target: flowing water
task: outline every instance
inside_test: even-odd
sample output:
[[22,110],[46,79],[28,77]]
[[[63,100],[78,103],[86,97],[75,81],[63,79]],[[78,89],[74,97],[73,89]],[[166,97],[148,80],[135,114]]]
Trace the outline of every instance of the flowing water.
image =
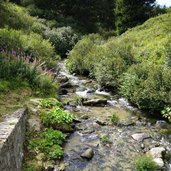
[[[65,109],[74,113],[77,118],[77,122],[75,126],[75,132],[70,135],[64,149],[64,157],[63,161],[66,171],[130,171],[134,170],[133,161],[139,156],[145,153],[154,147],[161,146],[165,148],[168,154],[171,150],[171,143],[170,145],[171,136],[169,130],[171,130],[171,126],[163,121],[157,121],[153,119],[149,119],[142,114],[139,110],[133,107],[123,98],[119,98],[110,92],[103,91],[95,81],[88,78],[80,77],[69,74],[64,64],[63,60],[59,65],[60,68],[59,77],[65,79],[65,83],[61,83],[61,87],[62,92],[60,97],[65,106]],[[144,133],[150,136],[142,141],[137,141],[131,137],[132,135],[137,133]],[[92,149],[94,154],[90,160],[85,159],[80,155],[88,149]],[[111,125],[110,118],[114,112],[119,118],[119,123],[116,125]],[[171,170],[169,164],[170,162],[168,157],[166,161],[164,159],[165,165],[162,170]],[[89,104],[83,105],[83,101],[89,101]],[[102,100],[102,102],[98,104],[98,100]],[[92,100],[97,102],[91,104]],[[163,125],[159,123],[164,123]]]

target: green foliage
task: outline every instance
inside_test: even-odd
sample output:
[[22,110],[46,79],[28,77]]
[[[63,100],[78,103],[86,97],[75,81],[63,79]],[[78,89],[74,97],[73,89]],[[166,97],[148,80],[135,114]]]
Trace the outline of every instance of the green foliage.
[[109,136],[110,135],[104,135],[100,137],[100,141],[104,144],[110,143]]
[[77,105],[82,105],[84,100],[83,98],[77,95],[73,97],[74,101]]
[[113,37],[106,41],[100,38],[96,35],[91,35],[84,37],[76,45],[70,53],[67,62],[67,67],[71,73],[75,73],[95,77],[95,78],[101,86],[110,87],[114,91],[119,89],[121,94],[126,97],[140,108],[155,111],[153,110],[161,111],[165,106],[169,106],[171,97],[170,90],[171,84],[169,76],[171,71],[170,66],[171,43],[170,42],[171,24],[171,12],[151,19],[146,22],[142,25],[134,28],[128,31],[122,35],[117,37]]
[[2,19],[0,23],[0,27],[10,26],[11,28],[18,29],[26,29],[26,30],[30,29],[30,28],[34,22],[34,18],[32,17],[28,14],[26,9],[20,6],[7,2],[3,2],[1,6],[0,17]]
[[161,112],[161,113],[163,116],[164,117],[168,119],[170,123],[171,121],[171,107],[165,107]]
[[0,92],[4,92],[8,90],[9,90],[10,83],[8,81],[0,80]]
[[50,43],[46,40],[45,40],[39,35],[34,33],[26,34],[22,31],[18,31],[11,29],[0,29],[0,45],[1,49],[4,49],[10,51],[10,50],[21,51],[25,53],[25,54],[32,55],[32,57],[39,59],[48,63],[48,60],[51,60],[54,54],[54,49]]
[[67,112],[66,112],[60,108],[58,107],[54,107],[53,109],[47,112],[43,112],[41,115],[42,122],[45,124],[43,125],[50,126],[54,124],[67,125],[69,126],[72,123],[73,119],[73,115]]
[[119,118],[116,113],[113,113],[110,119],[111,123],[115,125],[118,124],[119,120]]
[[[0,86],[2,91],[6,89],[8,87],[11,89],[17,88],[23,86],[29,86],[34,89],[37,93],[39,95],[47,96],[49,95],[53,95],[53,97],[55,93],[57,88],[56,83],[55,83],[50,75],[41,75],[43,74],[39,67],[39,66],[26,63],[21,59],[22,60],[11,59],[11,57],[1,54],[0,55],[0,78],[9,82],[10,80],[10,83],[5,82]],[[14,55],[13,58],[15,58]]]
[[93,51],[95,51],[96,45],[99,45],[103,43],[101,36],[100,36],[97,34],[92,34],[88,36],[85,36],[78,42],[70,53],[69,56],[67,63],[67,67],[71,73],[75,73],[85,75],[89,74],[91,75],[94,71],[94,63],[92,62],[97,62],[98,58],[93,58],[92,53],[94,54]]
[[32,164],[28,165],[30,164],[25,164],[23,170],[24,171],[36,171],[36,166],[35,168],[34,164]]
[[36,138],[30,141],[29,144],[29,149],[33,150],[34,151],[39,151],[39,153],[44,153],[47,159],[52,159],[52,160],[56,159],[60,159],[63,155],[63,150],[61,146],[64,142],[65,140],[65,136],[62,132],[48,128],[50,129],[46,129],[41,133],[40,138]]
[[96,78],[96,79],[100,85],[104,86],[115,87],[115,89],[118,85],[118,80],[120,75],[127,69],[127,65],[129,65],[133,62],[133,58],[128,45],[128,47],[121,44],[117,44],[117,43],[114,44],[110,42],[106,45],[104,40],[98,35],[97,35],[91,34],[93,35],[86,36],[80,41],[79,41],[71,52],[70,51],[69,57],[67,63],[67,67],[71,73],[76,73],[84,75],[88,75]]
[[171,70],[164,67],[164,66],[153,64],[142,63],[137,65],[133,65],[128,71],[122,78],[121,83],[122,81],[120,90],[121,94],[128,98],[131,102],[135,103],[139,108],[144,109],[153,110],[151,111],[158,110],[162,110],[165,105],[166,104],[170,104],[171,102],[170,100],[171,94],[170,95],[171,89],[171,85],[170,78]]
[[140,156],[142,157],[138,157],[135,161],[134,163],[136,171],[155,171],[159,168],[158,167],[151,157],[145,156]]
[[54,46],[57,53],[61,55],[61,56],[65,56],[68,51],[72,49],[72,48],[78,40],[78,36],[73,30],[71,27],[62,27],[60,28],[56,28],[58,29],[53,28],[52,30],[47,29],[44,34],[46,38],[50,40]]
[[42,100],[41,103],[41,108],[46,109],[44,108],[50,109],[54,107],[62,107],[62,103],[59,101],[53,98],[46,98]]

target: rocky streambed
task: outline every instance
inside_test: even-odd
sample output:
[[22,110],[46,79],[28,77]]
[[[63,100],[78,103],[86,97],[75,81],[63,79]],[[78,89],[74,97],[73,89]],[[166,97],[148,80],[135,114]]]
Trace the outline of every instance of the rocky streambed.
[[[123,98],[119,98],[110,92],[107,92],[101,89],[95,81],[90,79],[75,76],[69,74],[65,67],[64,62],[59,63],[60,71],[57,79],[60,83],[60,89],[59,93],[66,110],[74,113],[76,117],[75,122],[75,130],[69,137],[65,146],[64,156],[60,170],[73,171],[131,171],[135,170],[133,163],[136,158],[144,154],[148,154],[152,156],[153,160],[160,166],[161,170],[167,171],[171,170],[171,129],[171,125],[162,120],[156,120],[148,118],[140,111],[132,106]],[[109,120],[114,112],[119,118],[119,122],[114,125]]]

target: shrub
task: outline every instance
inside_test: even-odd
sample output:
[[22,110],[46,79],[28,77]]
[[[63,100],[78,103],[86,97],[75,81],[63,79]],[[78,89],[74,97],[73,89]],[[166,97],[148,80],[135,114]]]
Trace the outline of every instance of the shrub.
[[18,53],[24,52],[24,53],[32,56],[32,58],[36,58],[42,60],[42,61],[46,61],[51,60],[54,55],[54,50],[50,43],[46,40],[45,40],[39,35],[34,33],[26,34],[22,31],[18,31],[11,29],[0,29],[0,45],[1,49],[5,49],[9,51],[15,50],[17,54]]
[[44,108],[50,109],[54,107],[62,107],[62,103],[59,101],[53,98],[46,98],[42,100],[41,102],[41,106],[44,110]]
[[36,171],[36,166],[33,164],[24,164],[23,168],[24,166],[23,171]]
[[72,49],[73,45],[74,46],[78,39],[78,35],[75,33],[74,32],[71,27],[63,27],[59,28],[53,28],[52,30],[48,29],[46,30],[44,34],[45,34],[45,37],[51,41],[55,48],[56,52],[62,56],[65,56],[68,51]]
[[110,143],[109,136],[110,135],[104,135],[100,137],[101,142],[104,144]]
[[134,163],[136,171],[156,171],[158,168],[156,164],[151,157],[145,156],[140,156],[142,157],[138,157],[135,161]]
[[101,86],[117,88],[119,83],[118,81],[121,74],[126,70],[126,66],[125,62],[122,58],[118,56],[114,56],[114,54],[112,54],[112,52],[106,50],[106,52],[102,55],[105,55],[101,57],[100,62],[95,65],[95,74],[94,74],[96,79]]
[[37,149],[39,153],[44,153],[47,160],[48,159],[52,159],[52,160],[56,159],[60,159],[63,155],[63,150],[61,146],[64,142],[65,140],[65,136],[62,132],[48,128],[50,129],[46,129],[41,133],[40,138],[36,138],[30,141],[29,144],[29,149],[34,150],[32,151],[37,151]]
[[161,113],[163,116],[163,117],[168,119],[170,123],[171,121],[171,107],[165,107],[161,112]]
[[[100,45],[102,43],[102,39],[99,35],[95,34],[92,34],[88,36],[85,36],[77,43],[69,54],[69,56],[66,64],[68,69],[71,73],[75,73],[85,75],[93,75],[94,71],[94,63],[92,62],[98,62],[98,54],[96,59],[93,55],[97,55],[94,52],[96,48],[96,45]],[[96,51],[97,52],[99,49]]]
[[10,83],[8,81],[0,80],[0,92],[8,91],[9,89]]
[[171,103],[171,97],[171,85],[170,78],[171,70],[161,65],[152,64],[148,63],[142,63],[140,64],[134,65],[129,69],[127,73],[125,73],[121,80],[121,86],[120,90],[121,94],[128,98],[132,103],[136,104],[139,108],[144,109],[152,110],[152,111],[156,110],[160,111],[165,107],[163,106],[167,105]]
[[67,68],[68,68],[70,72],[72,72],[84,75],[88,75],[94,77],[98,82],[101,86],[106,86],[116,88],[118,87],[118,82],[119,78],[122,73],[125,72],[129,65],[131,65],[134,61],[133,55],[131,54],[130,47],[125,45],[114,43],[116,44],[114,44],[110,42],[107,44],[103,44],[106,42],[98,35],[91,34],[93,35],[86,36],[80,41],[79,41],[70,53],[69,56],[67,63]]
[[14,85],[11,87],[11,85],[10,86],[9,88],[15,88],[16,87],[17,88],[21,86],[26,86],[30,85],[39,95],[47,96],[56,94],[56,90],[57,88],[56,84],[53,80],[53,77],[49,74],[44,71],[43,70],[40,65],[40,64],[35,62],[31,63],[30,64],[26,58],[22,56],[14,56],[16,55],[10,56],[11,55],[7,56],[8,55],[4,53],[0,53],[0,79],[6,80],[11,82],[9,83]]
[[113,113],[110,119],[112,124],[116,125],[117,123],[118,125],[119,119],[119,118],[116,113]]
[[2,27],[9,26],[10,28],[19,29],[24,29],[29,30],[34,22],[34,18],[32,17],[28,14],[26,9],[20,6],[7,2],[3,2],[1,5],[0,18],[1,18],[0,27]]
[[43,112],[41,115],[42,123],[43,121],[44,125],[49,126],[47,127],[54,125],[54,124],[67,125],[69,126],[72,122],[73,120],[73,115],[69,113],[64,111],[65,110],[58,108],[60,107],[54,107],[53,109],[47,112]]
[[93,76],[101,86],[109,86],[112,90],[116,90],[120,89],[121,94],[129,99],[132,103],[136,104],[139,108],[153,111],[156,110],[161,111],[166,106],[170,106],[171,102],[170,86],[169,76],[171,71],[170,66],[170,57],[171,51],[170,36],[171,30],[170,28],[171,14],[169,13],[151,19],[144,23],[143,25],[136,27],[117,37],[113,37],[106,41],[102,40],[99,41],[98,35],[91,35],[84,37],[79,41],[70,53],[67,62],[67,67],[71,73],[75,73],[84,75]]
[[45,31],[47,28],[47,26],[43,23],[42,22],[39,18],[39,20],[37,19],[35,19],[35,21],[32,26],[31,29],[32,31],[39,34],[43,36]]

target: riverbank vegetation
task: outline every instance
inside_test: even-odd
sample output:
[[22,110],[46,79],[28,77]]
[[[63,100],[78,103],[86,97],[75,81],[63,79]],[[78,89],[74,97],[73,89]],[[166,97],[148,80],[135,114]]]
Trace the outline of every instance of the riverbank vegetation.
[[111,38],[105,41],[100,35],[93,34],[83,37],[76,45],[70,53],[67,62],[67,66],[70,72],[89,76],[95,78],[102,87],[107,87],[123,96],[124,96],[141,109],[151,111],[161,111],[166,106],[170,106],[171,102],[171,84],[170,77],[171,73],[170,62],[170,39],[171,29],[170,31],[171,13],[167,13],[151,19],[146,22],[142,25],[129,30],[120,36]]
[[[66,134],[65,133],[72,131],[73,131],[72,125],[73,119],[74,118],[72,114],[64,111],[61,102],[60,103],[57,99],[51,98],[46,98],[42,99],[38,99],[36,100],[31,104],[30,102],[29,107],[30,105],[29,109],[33,109],[32,108],[36,109],[36,116],[33,111],[29,113],[28,128],[25,146],[25,160],[23,168],[24,171],[31,171],[29,170],[37,171],[49,168],[55,164],[55,160],[60,159],[62,158],[64,153],[63,150],[63,146],[65,142],[66,138]],[[35,124],[37,119],[38,123],[34,125],[33,123],[35,122]]]

